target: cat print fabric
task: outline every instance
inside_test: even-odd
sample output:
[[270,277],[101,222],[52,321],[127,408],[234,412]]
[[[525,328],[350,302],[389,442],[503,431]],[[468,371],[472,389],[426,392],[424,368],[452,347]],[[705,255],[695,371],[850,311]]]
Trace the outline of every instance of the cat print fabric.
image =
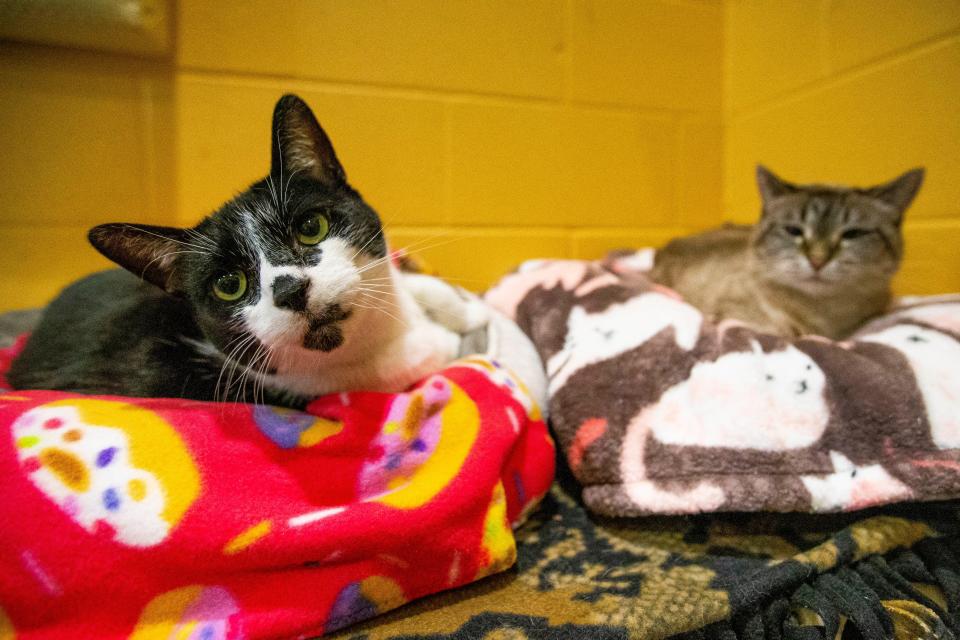
[[580,307],[573,308],[568,319],[568,329],[563,348],[547,362],[551,390],[560,388],[577,371],[585,367],[641,345],[667,327],[672,327],[677,347],[688,350],[693,347],[700,330],[701,316],[689,306],[659,292],[654,291],[623,302],[614,304],[600,312],[591,313]]
[[816,336],[790,339],[760,333],[736,321],[711,322],[669,290],[651,282],[645,275],[651,261],[649,251],[613,256],[604,261],[541,261],[525,264],[489,291],[486,300],[514,319],[532,339],[547,367],[551,424],[573,472],[583,486],[586,506],[605,515],[675,514],[720,511],[841,511],[906,500],[934,500],[960,497],[960,296],[913,300],[864,327],[848,341],[839,342]]
[[[822,436],[828,424],[829,412],[824,395],[825,375],[810,357],[793,346],[767,353],[754,341],[750,351],[725,353],[714,361],[698,362],[691,370],[687,380],[668,389],[655,404],[643,410],[636,420],[649,425],[652,435],[660,442],[675,445],[694,445],[780,451],[811,446]],[[709,431],[702,428],[705,424],[711,424]]]
[[457,361],[403,393],[351,392],[318,397],[304,411],[248,404],[82,395],[49,391],[11,391],[2,378],[17,348],[0,352],[0,420],[7,436],[0,439],[0,518],[9,523],[0,534],[0,637],[24,639],[100,638],[224,640],[315,637],[394,608],[421,596],[465,584],[511,567],[516,557],[513,528],[547,491],[553,479],[554,449],[536,399],[527,389],[545,387],[545,382],[517,376],[512,368],[524,346],[502,342],[503,362],[489,353]]

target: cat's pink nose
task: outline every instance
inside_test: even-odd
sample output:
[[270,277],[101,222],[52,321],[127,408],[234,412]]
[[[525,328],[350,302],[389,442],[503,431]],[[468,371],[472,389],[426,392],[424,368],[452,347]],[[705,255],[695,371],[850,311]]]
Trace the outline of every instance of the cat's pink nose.
[[830,253],[825,251],[820,251],[812,250],[807,253],[807,259],[814,271],[819,271],[822,267],[828,263],[831,257]]

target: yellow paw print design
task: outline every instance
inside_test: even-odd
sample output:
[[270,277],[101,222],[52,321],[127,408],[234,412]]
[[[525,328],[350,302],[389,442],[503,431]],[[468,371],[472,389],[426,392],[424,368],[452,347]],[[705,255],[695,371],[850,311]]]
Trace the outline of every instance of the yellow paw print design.
[[196,465],[173,427],[153,412],[127,403],[89,399],[59,401],[39,406],[23,414],[13,424],[12,433],[22,468],[34,484],[76,522],[90,533],[105,529],[120,544],[137,547],[149,547],[162,542],[179,522],[199,493],[199,475]]

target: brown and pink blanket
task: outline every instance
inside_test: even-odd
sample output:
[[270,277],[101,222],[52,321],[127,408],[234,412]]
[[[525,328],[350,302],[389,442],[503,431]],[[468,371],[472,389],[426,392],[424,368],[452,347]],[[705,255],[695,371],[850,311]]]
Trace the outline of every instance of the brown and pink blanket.
[[814,336],[791,340],[760,334],[736,322],[713,324],[669,290],[650,282],[643,274],[643,253],[600,262],[542,261],[527,263],[488,292],[487,300],[516,320],[535,343],[549,375],[549,406],[552,425],[589,508],[605,515],[675,514],[726,511],[826,512],[852,510],[893,502],[938,500],[960,496],[960,296],[911,301],[869,324],[848,341],[834,342]]

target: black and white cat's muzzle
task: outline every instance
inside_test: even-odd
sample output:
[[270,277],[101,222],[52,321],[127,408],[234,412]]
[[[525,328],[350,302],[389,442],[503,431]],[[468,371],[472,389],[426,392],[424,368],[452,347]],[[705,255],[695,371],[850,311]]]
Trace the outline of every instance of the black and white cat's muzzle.
[[306,278],[299,278],[289,275],[281,275],[275,279],[272,285],[273,300],[276,307],[290,311],[302,316],[306,320],[307,326],[303,339],[303,346],[308,349],[329,352],[341,346],[344,341],[343,331],[338,324],[350,316],[352,311],[343,309],[339,303],[329,304],[318,312],[311,309],[309,298],[310,280]]
[[352,312],[344,309],[338,304],[334,303],[328,306],[319,313],[306,312],[308,324],[303,340],[303,346],[309,349],[327,352],[334,350],[343,344],[344,338],[342,329],[339,323],[349,318]]

